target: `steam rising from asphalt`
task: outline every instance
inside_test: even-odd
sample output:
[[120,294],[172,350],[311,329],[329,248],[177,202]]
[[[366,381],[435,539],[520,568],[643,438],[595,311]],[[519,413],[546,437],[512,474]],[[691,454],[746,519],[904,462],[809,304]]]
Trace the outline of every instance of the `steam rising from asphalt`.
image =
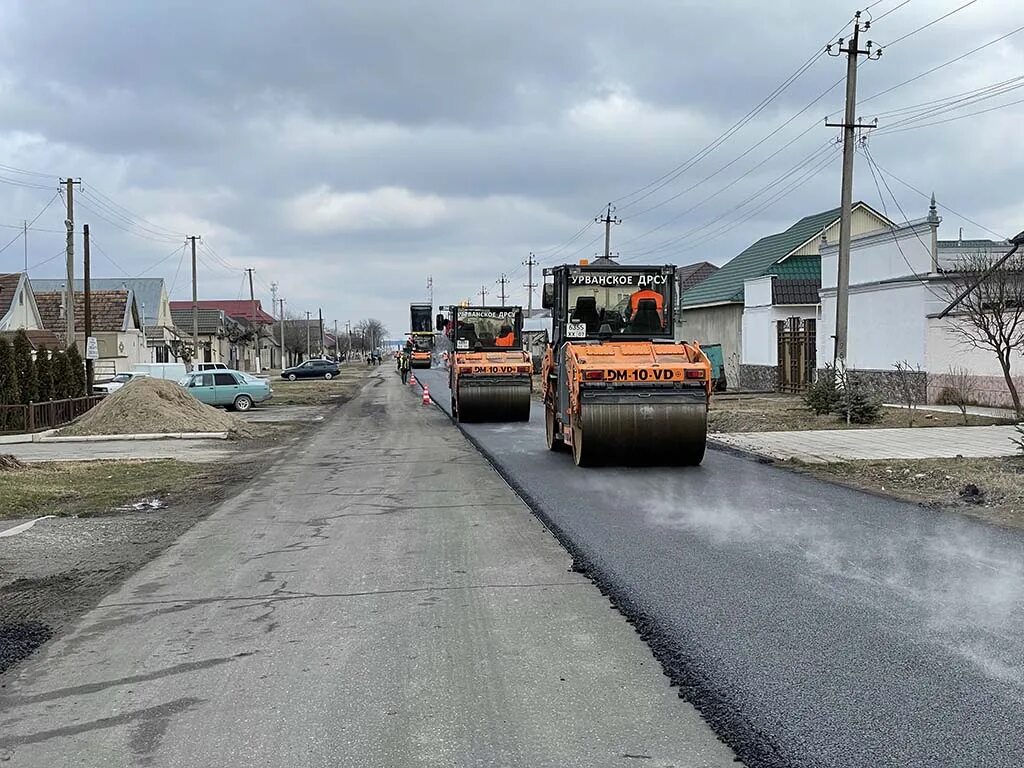
[[[851,493],[851,498],[862,498],[863,502],[844,511],[803,506],[783,488],[764,487],[764,475],[758,472],[764,503],[756,508],[738,508],[720,488],[704,488],[699,470],[681,478],[658,471],[644,471],[649,481],[649,493],[638,502],[611,473],[589,473],[578,481],[612,499],[621,498],[623,511],[640,508],[647,525],[684,530],[723,548],[745,548],[749,557],[798,558],[805,562],[829,599],[871,604],[883,598],[901,604],[906,615],[892,617],[895,624],[927,629],[915,642],[932,643],[971,662],[990,677],[1018,686],[1024,699],[1024,585],[1024,544],[1018,534],[937,512]],[[896,525],[878,525],[878,515],[893,516]],[[808,573],[807,569],[794,568],[794,577]]]

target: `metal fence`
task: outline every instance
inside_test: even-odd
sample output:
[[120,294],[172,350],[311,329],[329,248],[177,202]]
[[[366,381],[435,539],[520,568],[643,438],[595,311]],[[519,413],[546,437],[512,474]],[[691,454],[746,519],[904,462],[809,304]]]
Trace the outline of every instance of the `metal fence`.
[[103,399],[103,394],[84,397],[49,401],[24,405],[0,405],[0,434],[6,434],[32,432],[59,427],[72,421],[85,413]]

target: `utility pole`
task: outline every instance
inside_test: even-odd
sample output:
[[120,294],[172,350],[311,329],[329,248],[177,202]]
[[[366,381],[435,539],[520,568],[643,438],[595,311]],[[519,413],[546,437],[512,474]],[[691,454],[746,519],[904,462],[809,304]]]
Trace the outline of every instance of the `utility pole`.
[[285,299],[281,297],[280,302],[280,314],[279,312],[280,328],[281,356],[281,362],[282,370],[288,366],[285,359],[286,352],[285,341]]
[[611,216],[616,209],[609,202],[606,213],[603,217],[598,217],[594,220],[605,224],[605,234],[604,257],[610,259],[610,233],[612,224],[618,225],[622,223],[621,218]]
[[[90,397],[93,393],[94,377],[94,361],[88,357],[89,340],[92,334],[91,293],[91,273],[89,224],[83,224],[83,278],[84,300],[84,328],[86,360],[85,362],[87,383],[86,395]],[[145,321],[143,316],[143,333],[145,336]]]
[[347,356],[351,354],[352,340],[351,321],[347,319],[346,324],[346,352]]
[[324,355],[324,349],[325,345],[324,336],[324,325],[322,311],[322,307],[318,308],[319,328],[319,352],[321,359]]
[[73,192],[75,184],[82,184],[69,177],[64,180],[66,196],[66,287],[65,291],[66,313],[66,345],[69,346],[75,343],[74,299],[74,213]]
[[[273,316],[277,313],[278,307],[277,297],[278,285],[276,282],[272,282],[270,287],[272,300],[271,309],[271,315]],[[271,351],[269,365],[268,367],[272,368],[273,359],[272,346]],[[271,329],[271,338],[273,338],[273,329]],[[282,354],[283,352],[283,346],[282,348]]]
[[198,305],[196,241],[202,238],[199,236],[190,236],[185,239],[191,242],[192,297],[192,318],[193,370],[198,370],[196,365],[199,355],[198,330]]
[[248,275],[252,316],[251,320],[254,331],[253,348],[254,346],[254,361],[256,373],[260,373],[261,369],[261,364],[259,350],[259,334],[256,319],[256,304],[254,295],[253,280],[254,268],[245,268]]
[[524,285],[528,291],[528,306],[527,317],[532,316],[533,306],[533,292],[536,286],[533,282],[533,267],[538,265],[535,254],[531,252],[527,260],[522,263],[528,268],[528,283]]
[[824,123],[830,127],[841,127],[843,131],[843,152],[840,233],[838,251],[837,293],[834,365],[840,376],[840,381],[844,380],[848,345],[848,317],[851,231],[852,227],[852,199],[856,129],[861,128],[872,128],[875,124],[861,124],[856,121],[856,94],[858,58],[865,55],[869,60],[880,58],[881,49],[872,50],[873,44],[870,40],[864,49],[860,49],[860,33],[870,28],[870,23],[860,24],[861,11],[855,13],[852,36],[844,49],[842,37],[838,42],[838,52],[832,53],[833,44],[829,44],[826,49],[829,55],[837,57],[847,54],[846,97],[843,123]]
[[506,296],[505,285],[510,281],[504,273],[503,273],[501,277],[497,282],[500,286],[500,298],[501,306],[505,308],[506,302]]
[[24,259],[24,270],[27,275],[28,269],[28,259],[27,238],[28,224],[27,220],[23,220],[23,224],[24,228],[23,233]]
[[338,323],[337,318],[334,322],[334,347],[336,362],[340,362],[340,341],[338,333]]
[[433,283],[432,276],[428,275],[427,279],[426,286],[428,290],[429,302],[433,308]]
[[307,350],[306,348],[307,356],[307,360],[311,358],[311,350],[310,321],[310,317],[311,313],[308,311],[306,311],[306,332]]
[[486,297],[489,293],[484,286],[481,286],[480,292],[481,300],[481,306],[486,306]]

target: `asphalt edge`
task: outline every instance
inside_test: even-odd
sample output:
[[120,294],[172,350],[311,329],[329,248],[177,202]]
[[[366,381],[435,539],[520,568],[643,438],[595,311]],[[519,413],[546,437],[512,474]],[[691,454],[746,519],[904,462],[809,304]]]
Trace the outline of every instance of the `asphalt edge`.
[[[792,768],[792,761],[785,759],[779,746],[769,735],[761,732],[744,719],[734,706],[717,693],[712,682],[708,677],[697,672],[690,653],[680,649],[670,641],[657,620],[645,612],[640,605],[585,553],[557,523],[545,513],[538,500],[505,470],[498,457],[466,431],[431,393],[431,400],[476,449],[568,553],[572,559],[572,571],[588,578],[647,645],[669,680],[670,686],[678,688],[678,696],[692,705],[700,714],[718,739],[731,748],[741,763],[749,768]],[[417,378],[416,383],[422,393],[423,383]],[[750,460],[752,455],[737,453]]]

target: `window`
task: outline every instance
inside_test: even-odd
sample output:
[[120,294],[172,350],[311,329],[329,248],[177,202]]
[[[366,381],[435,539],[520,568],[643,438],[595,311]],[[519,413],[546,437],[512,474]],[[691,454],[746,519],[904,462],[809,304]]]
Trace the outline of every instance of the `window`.
[[520,338],[516,330],[518,324],[515,310],[466,309],[457,311],[457,323],[455,345],[457,350],[521,348]]
[[195,386],[202,387],[206,387],[213,386],[214,383],[213,374],[205,373],[195,377]]
[[233,375],[229,373],[216,373],[214,376],[214,384],[221,386],[232,386],[237,384],[237,383]]
[[569,275],[566,335],[570,338],[591,336],[599,332],[602,325],[607,325],[612,334],[661,334],[671,331],[671,309],[669,301],[669,276],[659,272],[645,271],[632,272],[628,271],[604,272],[593,270],[582,270],[578,273]]

